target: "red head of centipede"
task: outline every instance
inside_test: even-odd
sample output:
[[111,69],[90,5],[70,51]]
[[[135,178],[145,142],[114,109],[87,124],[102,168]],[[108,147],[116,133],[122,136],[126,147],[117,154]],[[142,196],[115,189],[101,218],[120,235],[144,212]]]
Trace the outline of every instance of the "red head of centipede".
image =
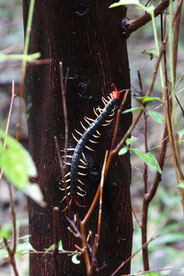
[[118,101],[120,97],[120,93],[125,90],[118,91],[114,83],[113,84],[115,90],[112,92],[112,97],[117,99]]

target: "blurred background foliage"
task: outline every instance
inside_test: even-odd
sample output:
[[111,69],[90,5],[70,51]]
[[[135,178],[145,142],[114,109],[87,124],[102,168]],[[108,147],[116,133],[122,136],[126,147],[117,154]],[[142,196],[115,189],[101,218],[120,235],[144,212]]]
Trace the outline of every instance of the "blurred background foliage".
[[[151,269],[160,269],[168,267],[176,270],[169,272],[162,272],[162,275],[180,276],[184,274],[183,268],[184,264],[184,228],[183,215],[178,194],[176,181],[170,152],[168,149],[161,183],[149,210],[148,227],[148,239],[152,236],[158,237],[149,246]],[[145,49],[147,51],[154,48],[154,43],[151,23],[149,23],[131,35],[127,42],[128,46],[129,59],[132,88],[132,92],[139,91],[139,85],[137,75],[137,68],[139,68],[142,76],[143,88],[144,95],[151,81],[155,59],[150,60],[149,56],[142,53]],[[0,0],[0,51],[5,51],[8,53],[22,53],[23,47],[22,0]],[[19,86],[21,67],[21,63],[16,61],[0,62],[0,128],[5,128],[11,95],[11,86],[12,80],[15,80],[15,90],[17,95],[11,120],[10,134],[15,135],[15,128],[17,120]],[[132,183],[131,187],[132,199],[132,205],[138,219],[141,219],[141,214],[143,191],[143,163],[132,153]],[[9,205],[9,195],[4,179],[0,186],[0,236],[4,235],[11,237],[11,215]],[[20,239],[28,234],[27,207],[26,199],[21,192],[14,190],[14,195],[16,207],[18,233]],[[148,118],[149,148],[156,156],[160,148],[163,129],[163,124],[159,124],[150,118]],[[180,35],[178,61],[177,80],[183,72],[183,60],[184,38],[182,34],[184,30],[184,11],[183,9]],[[141,120],[132,134],[139,139],[133,145],[144,153],[144,147],[143,120]],[[141,234],[139,225],[134,218],[134,229],[133,252],[141,247]],[[28,275],[28,254],[17,258],[20,275]],[[142,265],[141,252],[132,259],[132,272],[137,272],[142,270]],[[27,148],[28,142],[26,116],[24,115],[21,130],[21,141]],[[0,258],[0,275],[10,275],[10,268],[7,262]],[[131,19],[137,18],[143,13],[131,6],[128,10],[127,17]],[[158,77],[153,94],[153,96],[161,97],[159,77]],[[184,121],[179,107],[177,107],[177,113],[180,129],[184,128]],[[177,88],[179,101],[183,103],[184,94],[181,90],[183,86],[183,80]],[[155,172],[149,168],[149,179],[148,186],[150,186]],[[151,109],[157,108],[158,103],[154,103],[148,107]],[[158,30],[160,30],[160,16],[156,20]],[[133,99],[132,103],[133,107],[138,105],[137,101]],[[160,107],[158,112],[162,112],[162,107]],[[183,151],[181,153],[182,159],[184,159]],[[0,247],[3,241],[0,238]],[[155,4],[160,1],[154,1]]]

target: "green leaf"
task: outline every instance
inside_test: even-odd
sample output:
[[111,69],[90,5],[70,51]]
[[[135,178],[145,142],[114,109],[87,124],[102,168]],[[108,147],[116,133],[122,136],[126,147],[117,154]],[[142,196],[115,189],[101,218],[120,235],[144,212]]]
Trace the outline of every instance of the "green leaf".
[[127,146],[131,144],[137,140],[137,138],[133,136],[131,138],[127,138],[126,140],[126,144]]
[[161,102],[164,102],[158,97],[153,97],[147,96],[141,97],[134,95],[135,99],[139,102],[144,106],[146,106],[146,105],[151,103],[155,100],[157,100]]
[[80,255],[77,254],[74,254],[72,257],[72,262],[75,264],[80,264],[80,260],[79,260],[76,258]]
[[58,244],[58,250],[64,252],[65,251],[63,247],[62,240],[60,240]]
[[177,184],[178,188],[180,188],[184,189],[184,182],[179,183],[178,186]]
[[160,173],[162,173],[161,169],[155,157],[150,153],[142,153],[136,148],[130,148],[129,150],[133,151],[141,160],[149,166],[153,167],[155,169]]
[[135,112],[134,111],[142,109],[141,107],[135,106],[137,107],[133,107],[129,109],[126,109],[126,110],[121,113],[124,114],[131,112]]
[[157,53],[157,49],[155,48],[156,49],[148,50],[149,51],[145,50],[141,53],[148,55],[149,55],[151,61],[154,57],[155,56],[153,55],[158,56]]
[[147,111],[148,113],[152,118],[153,119],[157,122],[161,124],[165,123],[165,119],[163,115],[157,112],[152,110],[149,110]]
[[110,8],[112,8],[123,5],[138,5],[139,7],[140,3],[139,0],[120,0],[119,2],[111,4],[109,7]]
[[121,155],[119,156],[126,154],[128,150],[128,147],[124,146],[126,147],[124,147],[119,151],[118,155]]
[[6,140],[7,145],[7,149],[2,149],[2,145],[1,143],[0,150],[0,168],[2,168],[4,172],[4,174],[9,181],[18,188],[20,189],[24,189],[28,183],[29,181],[29,177],[34,177],[37,175],[36,168],[32,159],[30,155],[26,149],[17,141],[13,138],[8,135],[6,135],[4,131],[0,130],[0,138]]
[[[161,274],[157,272],[151,272],[147,273],[142,274],[142,276],[146,276],[144,275],[149,276],[161,276]],[[141,275],[140,274],[140,276],[141,276]]]

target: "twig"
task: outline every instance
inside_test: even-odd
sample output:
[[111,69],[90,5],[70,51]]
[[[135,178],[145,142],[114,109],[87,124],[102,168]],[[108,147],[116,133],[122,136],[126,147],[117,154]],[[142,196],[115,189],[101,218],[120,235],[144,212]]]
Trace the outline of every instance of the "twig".
[[59,268],[58,251],[59,235],[59,209],[58,207],[54,207],[53,210],[53,224],[54,240],[54,250],[53,254],[54,264],[54,274],[55,276],[59,276],[60,275],[59,272]]
[[[95,196],[91,205],[86,215],[80,224],[80,228],[81,232],[83,249],[84,253],[84,257],[86,265],[86,271],[88,276],[91,276],[93,267],[91,266],[89,256],[87,249],[87,243],[85,229],[86,224],[92,214],[95,207],[97,203],[100,193],[101,187],[103,187],[103,185],[105,178],[105,171],[107,159],[108,151],[106,151],[106,152],[103,165],[102,173],[100,183]],[[98,227],[98,231],[101,224],[101,216],[99,216]],[[97,251],[97,248],[96,249]]]
[[117,135],[118,127],[120,119],[120,118],[124,104],[125,104],[128,94],[128,92],[131,90],[127,89],[122,100],[120,107],[118,110],[117,115],[116,122],[115,126],[112,140],[111,149],[110,151],[112,151],[115,144]]
[[[136,30],[140,28],[146,24],[150,21],[151,21],[151,15],[149,13],[145,13],[144,15],[136,19],[132,20],[128,20],[126,21],[128,24],[127,30],[123,32],[123,36],[124,34],[126,37],[130,36],[131,33],[136,31]],[[154,13],[155,17],[159,15],[164,12],[164,11],[169,5],[169,0],[162,0],[160,4],[155,8]]]
[[123,266],[127,263],[139,253],[143,247],[148,245],[150,243],[156,238],[158,237],[151,237],[146,243],[141,246],[141,248],[140,248],[132,255],[120,264],[120,265],[111,275],[111,276],[115,276]]
[[[11,117],[14,103],[14,100],[16,96],[15,94],[15,90],[14,79],[12,82],[12,88],[11,99],[10,106],[9,110],[8,117],[6,125],[5,134],[8,134],[10,122]],[[3,171],[1,168],[0,175],[0,183],[2,178],[3,172]],[[4,141],[3,147],[5,150],[6,146],[6,138]]]
[[13,251],[11,250],[9,246],[5,237],[3,238],[4,242],[4,243],[8,252],[10,264],[11,264],[14,272],[15,276],[19,276],[19,274],[17,270],[16,264]]

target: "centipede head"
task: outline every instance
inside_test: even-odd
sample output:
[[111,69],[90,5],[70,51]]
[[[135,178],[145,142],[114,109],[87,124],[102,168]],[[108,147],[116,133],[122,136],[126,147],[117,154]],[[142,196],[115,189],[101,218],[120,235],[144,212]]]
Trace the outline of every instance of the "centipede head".
[[120,90],[119,92],[115,85],[113,82],[114,89],[116,90],[112,91],[112,97],[117,99],[118,101],[120,97],[120,93],[124,91],[127,91],[125,90]]

